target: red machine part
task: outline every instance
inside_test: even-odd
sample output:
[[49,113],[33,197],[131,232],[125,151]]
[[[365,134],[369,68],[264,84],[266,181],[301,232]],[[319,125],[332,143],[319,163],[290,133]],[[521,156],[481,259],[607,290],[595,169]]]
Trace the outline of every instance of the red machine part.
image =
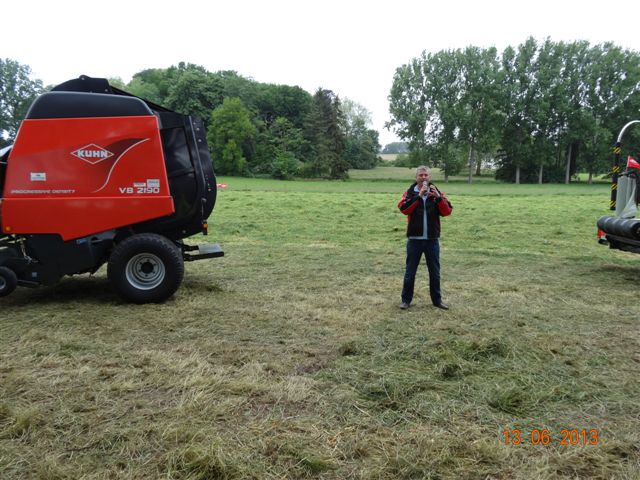
[[173,200],[170,195],[157,118],[153,116],[67,119],[26,119],[22,124],[9,158],[1,210],[2,232],[6,234],[60,234],[64,241],[168,215],[174,212]]

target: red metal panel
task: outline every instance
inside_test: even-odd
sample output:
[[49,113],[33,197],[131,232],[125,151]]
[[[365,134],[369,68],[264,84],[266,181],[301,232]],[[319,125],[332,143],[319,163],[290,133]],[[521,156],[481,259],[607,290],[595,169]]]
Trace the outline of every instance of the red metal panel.
[[[86,236],[114,228],[133,224],[157,217],[171,214],[174,210],[172,197],[149,196],[148,197],[68,198],[30,198],[5,200],[3,223],[4,233],[21,234],[44,234],[51,233],[60,234],[65,241]],[[24,219],[28,219],[28,232],[26,229]]]
[[37,233],[57,233],[67,240],[171,214],[175,211],[169,189],[156,116],[35,120],[24,120],[9,159],[2,205],[2,227],[4,233],[24,234]]

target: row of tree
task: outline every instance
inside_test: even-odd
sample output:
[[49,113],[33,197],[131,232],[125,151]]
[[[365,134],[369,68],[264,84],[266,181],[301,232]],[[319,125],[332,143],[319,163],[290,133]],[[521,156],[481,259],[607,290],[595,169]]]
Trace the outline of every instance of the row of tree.
[[381,153],[384,154],[404,154],[409,152],[409,146],[407,142],[392,142],[385,145]]
[[0,148],[11,143],[17,133],[20,124],[33,100],[45,90],[41,80],[31,80],[31,71],[29,67],[9,59],[4,60],[0,58]]
[[[152,102],[182,113],[200,116],[207,124],[207,138],[216,169],[220,174],[241,175],[266,174],[278,178],[290,178],[296,176],[331,178],[346,178],[349,168],[372,168],[377,165],[379,148],[378,132],[370,128],[372,116],[364,107],[348,99],[342,100],[330,90],[319,88],[313,96],[300,87],[260,83],[229,70],[212,73],[197,65],[181,63],[166,69],[147,69],[136,73],[127,85],[119,79],[109,79],[112,85]],[[39,80],[30,80],[30,68],[15,61],[0,59],[0,146],[11,142],[32,100],[46,89]]]
[[[396,70],[390,95],[391,121],[386,125],[410,144],[410,159],[413,164],[431,162],[443,168],[446,176],[456,174],[468,166],[470,182],[473,174],[479,174],[483,160],[495,162],[497,178],[517,182],[568,181],[577,170],[589,172],[589,182],[593,174],[609,172],[612,158],[611,150],[621,126],[640,116],[640,54],[608,43],[592,46],[587,41],[555,42],[548,39],[541,43],[530,37],[516,48],[507,47],[500,56],[495,48],[470,47],[423,54]],[[625,142],[635,153],[640,145],[640,134],[632,132]]]

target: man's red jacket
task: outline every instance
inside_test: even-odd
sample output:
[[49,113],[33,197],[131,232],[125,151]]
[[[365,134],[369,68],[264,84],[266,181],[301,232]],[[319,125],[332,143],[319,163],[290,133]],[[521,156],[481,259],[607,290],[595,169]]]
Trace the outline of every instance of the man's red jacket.
[[440,217],[450,215],[453,208],[449,200],[435,185],[431,184],[442,195],[439,199],[434,195],[429,195],[425,201],[420,197],[416,187],[417,183],[415,181],[404,193],[398,205],[398,207],[402,213],[408,216],[407,237],[420,237],[424,235],[424,227],[423,214],[426,207],[427,219],[427,239],[434,239],[439,238],[440,234]]

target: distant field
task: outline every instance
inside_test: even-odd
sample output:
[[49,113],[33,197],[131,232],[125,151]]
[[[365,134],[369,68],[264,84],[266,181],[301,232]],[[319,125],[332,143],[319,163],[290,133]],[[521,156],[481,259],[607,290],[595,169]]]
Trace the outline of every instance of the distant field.
[[397,159],[398,154],[380,154],[380,157],[385,161],[393,161]]
[[[372,180],[379,179],[387,179],[402,180],[411,179],[414,175],[415,171],[413,167],[397,167],[384,166],[373,169],[367,170],[350,170],[349,174],[352,179]],[[493,173],[486,173],[479,177],[473,176],[473,183],[491,183],[495,182]],[[468,172],[461,172],[461,174],[449,177],[451,182],[468,182]],[[439,168],[432,168],[432,175],[434,183],[443,181],[443,174]],[[588,174],[581,172],[578,176],[578,181],[572,180],[572,184],[587,184],[588,180]],[[594,175],[592,181],[595,183],[601,183],[610,184],[610,178],[599,175]]]
[[[350,178],[356,180],[360,179],[367,180],[383,179],[406,180],[410,180],[415,177],[415,167],[398,167],[385,166],[367,170],[349,170]],[[494,175],[487,175],[473,178],[473,182],[488,183],[495,183]],[[439,168],[431,168],[433,182],[442,181],[444,176],[442,172]],[[468,176],[464,173],[460,175],[451,176],[449,180],[453,182],[457,182],[462,181],[467,182]]]
[[[104,269],[93,276],[72,277],[51,288],[21,289],[0,301],[0,479],[376,479],[633,479],[640,470],[640,338],[638,334],[640,256],[608,250],[595,242],[596,218],[608,212],[608,185],[517,185],[456,181],[443,186],[454,204],[453,216],[443,219],[442,260],[444,297],[453,307],[445,313],[430,306],[425,269],[420,270],[415,303],[409,311],[398,310],[404,259],[406,221],[395,205],[413,176],[411,169],[377,171],[378,178],[358,176],[348,182],[267,180],[224,177],[207,239],[222,243],[226,257],[187,264],[184,286],[164,305],[124,305],[108,286]],[[521,444],[512,444],[518,430]]]
[[[350,171],[352,179],[345,181],[309,180],[293,181],[278,181],[270,179],[230,178],[218,179],[227,185],[225,191],[262,192],[262,191],[275,192],[337,193],[362,193],[397,194],[407,188],[414,179],[412,170],[404,169],[395,176],[393,167],[362,171]],[[580,195],[594,195],[599,197],[603,205],[608,205],[609,184],[604,184],[589,185],[581,183],[572,184],[567,186],[560,184],[546,184],[542,185],[530,184],[515,185],[498,183],[491,179],[475,182],[471,185],[467,184],[466,180],[459,179],[444,183],[436,171],[434,175],[434,182],[447,194],[466,196],[520,196],[551,195],[564,195],[574,197],[577,202]],[[360,173],[373,176],[369,178],[358,178]],[[388,176],[392,178],[382,178]]]

